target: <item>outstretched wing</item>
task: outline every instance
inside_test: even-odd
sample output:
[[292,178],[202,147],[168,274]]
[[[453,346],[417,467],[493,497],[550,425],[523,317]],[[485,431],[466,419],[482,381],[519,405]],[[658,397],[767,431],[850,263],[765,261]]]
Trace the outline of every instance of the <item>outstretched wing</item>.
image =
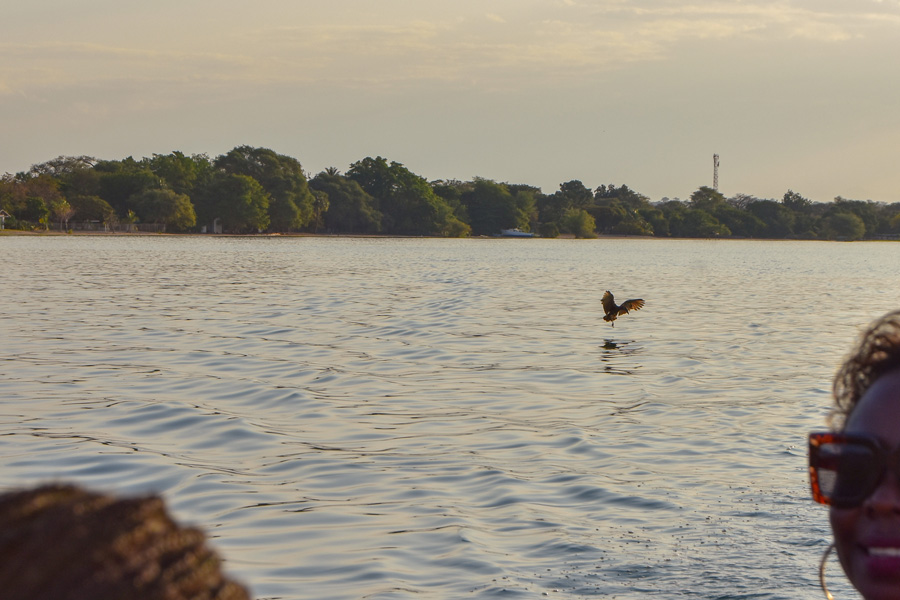
[[619,308],[618,315],[627,314],[631,310],[639,310],[644,306],[645,302],[643,299],[629,299],[622,304]]
[[601,301],[603,309],[605,314],[615,314],[615,312],[619,307],[616,306],[613,295],[607,290],[602,297]]

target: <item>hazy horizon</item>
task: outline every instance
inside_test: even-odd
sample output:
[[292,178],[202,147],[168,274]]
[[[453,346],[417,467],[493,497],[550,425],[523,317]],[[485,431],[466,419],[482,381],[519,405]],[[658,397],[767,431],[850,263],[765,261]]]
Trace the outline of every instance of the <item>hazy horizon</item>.
[[892,167],[900,120],[894,105],[900,88],[895,57],[900,43],[900,0],[801,0],[730,2],[647,0],[504,0],[413,3],[396,0],[319,2],[275,0],[254,4],[204,0],[133,5],[101,0],[72,3],[38,0],[7,8],[1,27],[0,106],[4,117],[0,172],[17,172],[60,155],[89,155],[114,160],[180,151],[215,156],[245,143],[295,157],[311,175],[331,166],[344,171],[354,161],[379,154],[430,180],[483,178],[534,185],[551,194],[563,182],[579,178],[585,185],[624,184],[656,201],[665,196],[686,198],[701,185],[712,185],[712,154],[720,154],[719,189],[728,197],[739,193],[779,199],[789,188],[819,203],[842,198],[899,202],[900,174]]

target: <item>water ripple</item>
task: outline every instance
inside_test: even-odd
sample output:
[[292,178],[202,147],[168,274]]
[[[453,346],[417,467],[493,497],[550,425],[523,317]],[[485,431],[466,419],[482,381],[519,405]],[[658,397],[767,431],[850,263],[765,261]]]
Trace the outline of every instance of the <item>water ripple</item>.
[[[161,492],[179,519],[205,527],[233,570],[260,598],[327,599],[442,597],[503,598],[565,597],[818,598],[814,571],[828,533],[827,517],[806,498],[803,435],[824,422],[832,370],[862,323],[894,306],[900,287],[892,272],[900,245],[630,240],[531,240],[521,245],[488,240],[118,237],[0,237],[6,263],[0,351],[0,482],[5,488],[63,478],[122,493]],[[608,287],[645,296],[648,307],[611,327],[600,319],[599,295]],[[835,310],[847,289],[859,300],[852,309]],[[851,594],[834,569],[835,593]]]

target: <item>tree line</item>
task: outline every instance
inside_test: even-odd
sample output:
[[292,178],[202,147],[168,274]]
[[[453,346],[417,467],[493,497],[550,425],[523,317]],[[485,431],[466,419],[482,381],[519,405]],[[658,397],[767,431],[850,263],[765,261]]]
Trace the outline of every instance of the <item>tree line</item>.
[[550,195],[528,184],[501,183],[487,179],[428,181],[395,161],[370,156],[352,164],[344,174],[333,167],[309,177],[296,159],[264,148],[240,146],[213,159],[203,153],[189,156],[177,151],[142,159],[102,160],[86,156],[63,156],[31,167],[29,171],[0,177],[0,208],[7,213],[7,229],[69,229],[75,223],[91,223],[109,230],[128,230],[140,224],[171,232],[223,231],[227,233],[294,232],[405,235],[459,237],[497,234],[503,229],[517,228],[547,237],[568,234],[587,239],[601,234],[699,238],[730,237],[785,239],[867,239],[900,235],[900,205],[840,198],[828,203],[816,203],[789,189],[781,199],[762,199],[743,194],[729,198],[709,187],[701,186],[686,200],[664,198],[656,203],[625,185],[609,184],[590,189],[577,179],[563,183]]

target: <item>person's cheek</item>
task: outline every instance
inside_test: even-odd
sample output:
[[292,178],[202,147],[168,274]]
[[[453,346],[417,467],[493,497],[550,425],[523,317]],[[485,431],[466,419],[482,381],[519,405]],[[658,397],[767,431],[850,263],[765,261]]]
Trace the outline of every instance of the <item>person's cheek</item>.
[[834,540],[835,548],[841,564],[846,575],[852,580],[852,551],[855,545],[857,513],[858,509],[842,509],[831,507],[829,512],[829,516]]

